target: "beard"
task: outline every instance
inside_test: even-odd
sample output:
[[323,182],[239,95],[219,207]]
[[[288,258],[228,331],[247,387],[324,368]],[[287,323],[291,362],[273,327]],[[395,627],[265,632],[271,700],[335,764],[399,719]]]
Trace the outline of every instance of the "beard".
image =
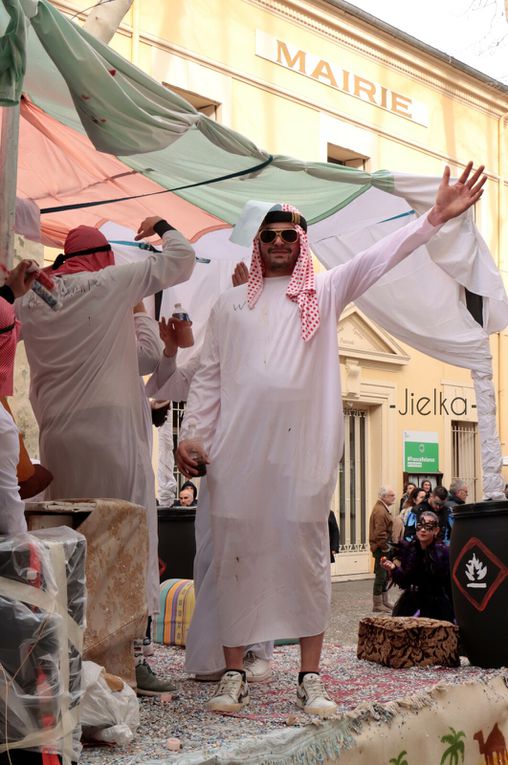
[[289,249],[279,249],[269,252],[269,258],[270,261],[269,266],[272,271],[288,271],[288,269],[293,270],[298,256],[292,257],[292,251]]
[[287,270],[287,269],[290,264],[288,261],[276,261],[271,263],[271,270],[274,271],[283,270]]

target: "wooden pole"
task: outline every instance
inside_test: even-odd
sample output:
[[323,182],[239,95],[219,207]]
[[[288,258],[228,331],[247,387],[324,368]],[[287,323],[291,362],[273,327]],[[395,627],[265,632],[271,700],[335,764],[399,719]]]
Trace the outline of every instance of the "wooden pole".
[[[19,123],[19,105],[2,108],[2,125],[0,137],[0,264],[8,269],[12,269],[13,259],[13,241],[15,217],[18,149]],[[5,274],[4,269],[0,267],[0,285],[4,280]]]

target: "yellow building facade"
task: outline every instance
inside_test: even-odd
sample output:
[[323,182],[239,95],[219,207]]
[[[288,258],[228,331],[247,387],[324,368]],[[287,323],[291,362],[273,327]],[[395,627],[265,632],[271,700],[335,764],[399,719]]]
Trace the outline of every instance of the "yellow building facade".
[[[508,164],[505,150],[508,89],[342,2],[262,0],[136,0],[110,45],[149,74],[182,95],[207,114],[246,136],[271,153],[284,154],[307,160],[340,162],[372,171],[385,168],[420,175],[440,176],[446,163],[458,175],[469,159],[484,163],[490,181],[476,209],[476,221],[503,275],[508,272],[508,235],[504,218]],[[455,476],[468,480],[470,501],[482,498],[477,420],[472,380],[469,371],[438,362],[396,341],[352,306],[344,314],[338,326],[346,428],[346,446],[333,508],[340,522],[342,549],[331,572],[337,577],[362,577],[371,569],[368,548],[368,518],[380,485],[391,484],[400,496],[404,480],[412,476],[420,482],[425,475],[447,486]],[[507,333],[491,337],[503,454],[508,454],[506,417]],[[60,10],[74,14],[87,4],[81,1],[54,2]],[[427,463],[418,462],[418,453],[430,455]]]

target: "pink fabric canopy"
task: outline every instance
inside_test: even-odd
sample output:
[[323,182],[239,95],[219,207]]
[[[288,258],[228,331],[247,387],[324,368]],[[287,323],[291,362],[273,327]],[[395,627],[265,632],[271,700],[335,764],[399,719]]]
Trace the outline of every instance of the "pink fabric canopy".
[[[79,203],[83,201],[98,201],[163,191],[161,186],[126,166],[114,156],[98,152],[88,138],[56,121],[24,97],[21,103],[17,194],[21,197],[32,200],[40,208]],[[193,240],[206,232],[230,226],[222,221],[168,191],[158,196],[132,200],[100,206],[42,215],[41,220],[41,241],[48,246],[62,246],[69,230],[81,224],[97,227],[110,220],[134,230],[144,218],[151,215],[160,215],[177,227],[188,239]]]

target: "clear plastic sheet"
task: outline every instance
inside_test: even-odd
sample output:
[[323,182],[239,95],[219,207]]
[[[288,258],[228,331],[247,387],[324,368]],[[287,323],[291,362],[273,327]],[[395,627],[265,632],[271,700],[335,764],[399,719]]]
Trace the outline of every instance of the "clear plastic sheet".
[[55,753],[61,755],[64,765],[77,761],[81,751],[78,707],[81,697],[81,660],[85,607],[85,565],[86,543],[82,535],[66,526],[0,538],[0,622],[2,633],[0,644],[0,753],[13,749]]

